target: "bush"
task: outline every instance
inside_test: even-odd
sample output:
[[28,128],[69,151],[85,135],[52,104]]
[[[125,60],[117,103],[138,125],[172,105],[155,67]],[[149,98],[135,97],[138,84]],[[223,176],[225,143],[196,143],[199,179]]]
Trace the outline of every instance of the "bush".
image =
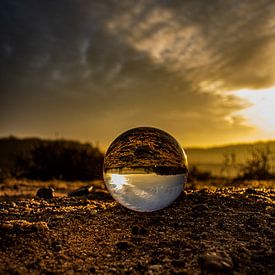
[[45,141],[44,143],[40,144],[29,151],[19,156],[17,156],[14,174],[17,177],[22,177],[30,179],[45,180],[59,179],[71,181],[80,180],[86,181],[87,180],[91,180],[102,177],[103,155],[98,149],[88,144],[82,144],[72,141],[56,140],[58,141]]
[[191,166],[189,170],[188,177],[189,181],[199,180],[200,181],[206,181],[212,179],[213,177],[211,173],[212,172],[206,171],[201,171],[195,166]]
[[250,179],[259,180],[265,180],[270,179],[274,177],[275,176],[270,173],[270,166],[271,152],[269,147],[265,147],[267,148],[259,149],[261,148],[256,148],[252,149],[250,156],[246,163],[243,165],[241,165],[240,172],[238,179],[243,179],[252,180]]

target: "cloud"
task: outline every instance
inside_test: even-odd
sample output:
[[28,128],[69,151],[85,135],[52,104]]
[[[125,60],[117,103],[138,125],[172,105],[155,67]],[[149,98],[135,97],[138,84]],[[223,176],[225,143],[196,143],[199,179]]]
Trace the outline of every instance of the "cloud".
[[20,128],[23,132],[35,134],[35,128],[44,133],[58,130],[69,136],[74,135],[78,138],[92,137],[107,143],[107,137],[127,128],[142,124],[149,124],[168,129],[189,143],[213,143],[246,133],[252,130],[241,117],[236,116],[235,112],[247,107],[247,103],[225,91],[243,88],[257,88],[275,85],[274,73],[275,63],[273,51],[275,45],[274,32],[274,21],[275,2],[266,0],[244,2],[236,1],[83,1],[73,1],[43,2],[31,1],[23,4],[19,1],[2,1],[0,12],[0,23],[4,31],[0,43],[1,119],[4,126],[2,132],[15,131]]

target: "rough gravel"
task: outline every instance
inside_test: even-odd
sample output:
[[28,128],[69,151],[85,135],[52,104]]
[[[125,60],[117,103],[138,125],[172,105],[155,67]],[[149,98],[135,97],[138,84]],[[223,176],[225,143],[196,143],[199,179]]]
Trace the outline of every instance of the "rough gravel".
[[[18,188],[13,189],[13,184],[2,185],[0,196],[0,274],[85,274],[89,273],[106,274],[275,274],[275,240],[274,236],[275,218],[274,201],[275,189],[231,188],[194,190],[188,187],[176,202],[166,209],[151,213],[139,213],[128,210],[117,204],[106,192],[98,187],[85,196],[67,196],[66,183],[51,199],[35,198],[38,186],[34,184],[33,192],[25,196],[12,197],[12,191],[26,194],[24,187],[31,189],[30,183],[18,184]],[[56,182],[55,189],[59,186]]]

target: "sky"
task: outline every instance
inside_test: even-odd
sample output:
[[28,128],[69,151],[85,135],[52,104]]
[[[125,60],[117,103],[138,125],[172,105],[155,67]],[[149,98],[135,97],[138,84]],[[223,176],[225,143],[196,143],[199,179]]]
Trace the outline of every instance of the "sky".
[[275,0],[173,0],[144,1],[86,0],[33,1],[1,0],[0,8],[0,136],[14,135],[20,137],[65,138],[91,142],[105,149],[121,133],[131,128],[141,126],[153,126],[169,132],[185,147],[194,146],[205,146],[261,140],[275,139],[275,101]]

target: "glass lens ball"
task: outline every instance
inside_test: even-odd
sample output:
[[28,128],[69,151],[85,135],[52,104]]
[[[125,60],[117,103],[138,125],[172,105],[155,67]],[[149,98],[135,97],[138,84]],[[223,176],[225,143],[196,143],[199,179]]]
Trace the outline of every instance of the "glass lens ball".
[[186,155],[184,151],[177,141],[169,134],[159,129],[150,127],[138,127],[127,131],[119,136],[112,142],[107,151],[104,160],[104,180],[107,188],[114,199],[125,207],[135,211],[148,212],[158,210],[169,206],[180,195],[187,180],[188,168]]

